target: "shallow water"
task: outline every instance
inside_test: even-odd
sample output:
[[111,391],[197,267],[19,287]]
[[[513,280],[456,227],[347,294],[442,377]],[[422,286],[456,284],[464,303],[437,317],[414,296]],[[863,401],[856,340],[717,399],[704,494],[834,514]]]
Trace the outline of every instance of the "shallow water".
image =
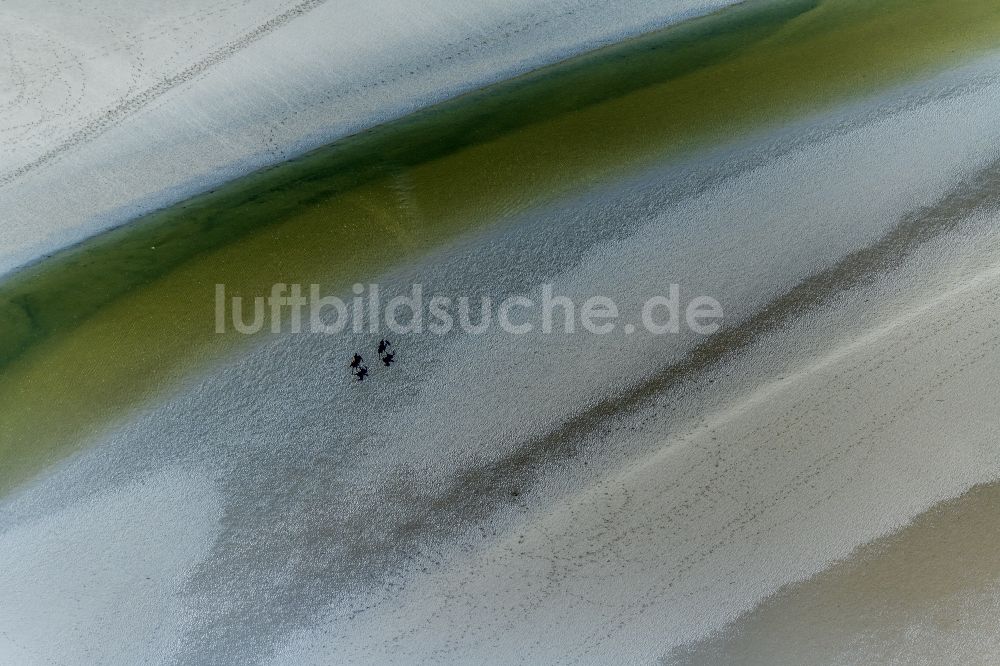
[[[950,63],[989,44],[1000,17],[989,3],[967,2],[943,12],[933,1],[880,3],[878,9],[848,0],[823,2],[751,3],[622,44],[459,99],[339,143],[281,167],[257,174],[78,246],[7,278],[0,288],[0,358],[7,364],[0,386],[0,401],[8,415],[0,432],[0,455],[7,459],[0,485],[8,487],[173,385],[195,367],[225,353],[240,340],[218,338],[206,324],[215,283],[229,284],[231,293],[261,293],[275,281],[319,282],[335,289],[372,277],[392,264],[415,258],[461,233],[510,220],[547,201],[618,179],[712,140],[757,129]],[[45,412],[54,398],[64,406],[56,419]]]

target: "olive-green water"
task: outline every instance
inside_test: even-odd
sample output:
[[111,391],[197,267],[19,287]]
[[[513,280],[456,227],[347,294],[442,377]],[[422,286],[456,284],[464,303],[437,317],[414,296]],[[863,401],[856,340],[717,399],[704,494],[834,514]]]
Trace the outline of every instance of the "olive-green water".
[[461,97],[344,140],[113,230],[4,278],[0,292],[0,494],[74,450],[137,407],[163,395],[197,367],[232,352],[245,337],[214,334],[214,284],[225,283],[230,294],[261,295],[275,282],[322,283],[332,290],[373,277],[392,265],[416,258],[462,234],[633,169],[664,160],[949,67],[993,48],[1000,36],[1000,6],[991,0],[752,0],[743,5],[611,47]]

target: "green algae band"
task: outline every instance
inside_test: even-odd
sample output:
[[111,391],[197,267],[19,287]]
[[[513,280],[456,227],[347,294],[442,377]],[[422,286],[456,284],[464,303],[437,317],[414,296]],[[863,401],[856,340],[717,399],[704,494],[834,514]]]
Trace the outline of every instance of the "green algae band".
[[295,214],[299,210],[363,184],[457,152],[469,146],[494,140],[519,128],[558,117],[726,61],[817,5],[819,0],[798,0],[778,3],[753,3],[614,46],[468,95],[342,141],[285,164],[105,234],[8,278],[0,289],[0,366],[43,338],[72,326],[121,294],[157,278],[192,257]]
[[684,151],[824,108],[946,67],[994,48],[1000,33],[1000,6],[993,0],[759,0],[647,35],[463,96],[336,143],[112,230],[5,277],[0,291],[0,492],[37,470],[124,413],[164,390],[199,364],[228,351],[237,340],[214,334],[214,283],[225,283],[230,294],[261,294],[273,282],[321,283],[336,289],[418,255],[458,235],[553,198]]

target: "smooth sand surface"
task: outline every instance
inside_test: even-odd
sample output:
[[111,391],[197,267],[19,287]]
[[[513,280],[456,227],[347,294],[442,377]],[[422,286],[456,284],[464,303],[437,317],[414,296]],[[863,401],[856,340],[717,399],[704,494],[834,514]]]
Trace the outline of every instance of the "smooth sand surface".
[[996,620],[1000,598],[1000,555],[996,546],[1000,537],[1000,485],[977,486],[959,498],[942,503],[923,514],[898,533],[872,542],[808,581],[788,587],[710,639],[675,654],[669,661],[690,664],[872,664],[994,664],[1000,643]]

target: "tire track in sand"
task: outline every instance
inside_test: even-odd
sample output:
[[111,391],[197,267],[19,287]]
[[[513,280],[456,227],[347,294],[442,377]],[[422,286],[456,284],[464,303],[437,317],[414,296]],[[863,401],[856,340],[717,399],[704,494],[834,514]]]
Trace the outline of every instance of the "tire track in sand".
[[279,28],[325,4],[328,0],[305,0],[276,15],[240,37],[228,42],[199,61],[145,89],[133,96],[125,98],[83,127],[73,133],[57,145],[33,160],[5,174],[0,175],[0,186],[4,186],[46,165],[77,146],[92,140],[170,91],[198,77]]

